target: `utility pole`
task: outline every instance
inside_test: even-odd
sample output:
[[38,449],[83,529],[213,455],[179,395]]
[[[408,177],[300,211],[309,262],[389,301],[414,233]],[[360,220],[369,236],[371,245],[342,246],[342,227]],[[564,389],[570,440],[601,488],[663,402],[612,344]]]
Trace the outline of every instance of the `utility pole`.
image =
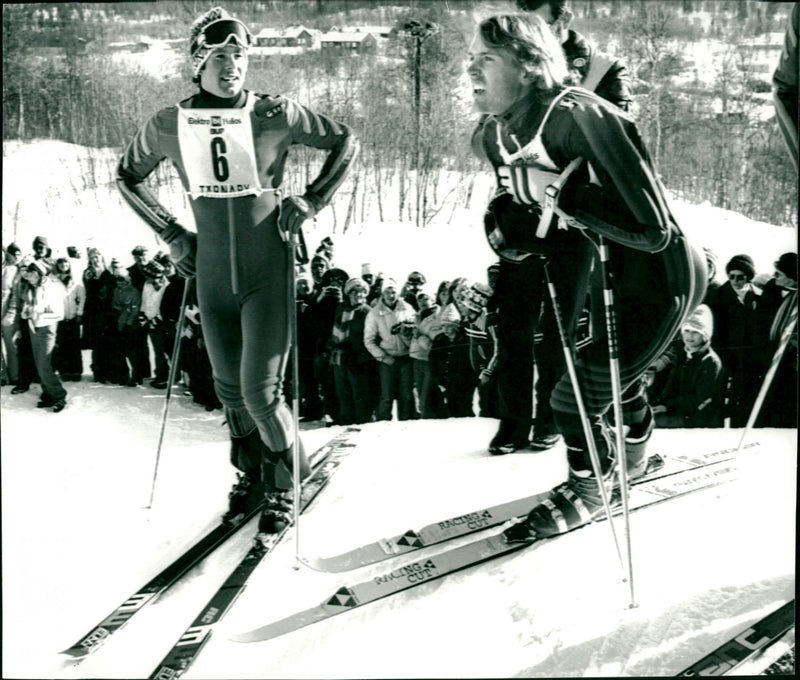
[[432,22],[416,20],[407,20],[400,26],[399,33],[404,36],[414,38],[413,76],[414,84],[413,106],[414,112],[414,149],[413,168],[416,172],[417,186],[416,209],[416,220],[417,226],[422,226],[421,211],[420,167],[421,147],[420,141],[421,135],[421,46],[424,40],[440,31],[439,26]]

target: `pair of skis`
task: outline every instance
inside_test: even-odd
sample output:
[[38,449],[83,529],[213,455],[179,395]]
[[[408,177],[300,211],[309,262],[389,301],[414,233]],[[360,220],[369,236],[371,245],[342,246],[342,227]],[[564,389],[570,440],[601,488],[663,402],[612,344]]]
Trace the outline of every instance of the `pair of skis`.
[[[482,531],[484,535],[468,543],[447,549],[434,556],[402,565],[362,582],[338,588],[335,593],[320,604],[250,631],[232,636],[233,640],[241,642],[258,642],[272,639],[312,624],[450,574],[523,549],[534,549],[553,538],[523,543],[508,543],[502,532],[516,520],[516,516],[488,535],[483,532],[483,526],[465,532]],[[629,510],[638,510],[726,482],[735,477],[735,467],[731,459],[736,449],[728,449],[707,456],[700,460],[679,457],[668,467],[661,465],[658,470],[633,482],[630,492]],[[374,558],[385,559],[391,555],[378,556],[374,546],[389,549],[412,550],[427,546],[419,545],[414,547],[403,544],[401,540],[382,541],[323,562],[329,566],[364,565]],[[454,537],[448,532],[484,519],[493,523],[506,512],[516,511],[518,501],[461,516],[470,521],[452,524],[452,520],[430,525],[420,532],[414,532],[415,536],[436,532],[436,527],[449,534],[446,540]],[[531,509],[532,503],[525,508],[522,514]]]
[[[61,653],[80,659],[94,652],[110,637],[126,625],[133,616],[147,605],[154,602],[166,591],[178,582],[190,571],[198,565],[218,547],[233,536],[255,516],[261,511],[261,505],[231,523],[220,523],[197,541],[171,563],[117,607],[90,631]],[[302,498],[310,502],[332,475],[348,445],[347,440],[359,428],[348,428],[314,453],[309,459],[314,472],[304,481],[301,491]],[[278,534],[275,541],[263,546],[262,559],[282,534]]]

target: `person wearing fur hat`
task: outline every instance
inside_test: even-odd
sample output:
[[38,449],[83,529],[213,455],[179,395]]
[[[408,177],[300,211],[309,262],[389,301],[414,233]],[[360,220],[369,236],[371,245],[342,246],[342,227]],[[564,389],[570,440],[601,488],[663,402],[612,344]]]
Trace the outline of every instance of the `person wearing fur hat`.
[[369,285],[360,278],[350,278],[344,286],[344,300],[337,308],[332,331],[327,349],[332,368],[339,411],[335,420],[337,424],[345,425],[366,423],[372,420],[374,402],[370,393],[370,373],[374,368],[375,363],[364,344],[363,335],[366,317],[370,310],[366,302]]
[[732,428],[745,426],[763,377],[763,363],[758,341],[759,331],[759,295],[752,282],[756,272],[752,258],[746,254],[737,254],[728,261],[725,268],[728,280],[716,290],[713,296],[707,296],[706,302],[713,314],[715,331],[712,344],[728,374],[727,397],[727,412]]
[[[279,494],[290,489],[295,444],[302,467],[295,474],[305,477],[310,471],[301,442],[295,442],[291,414],[283,396],[282,383],[290,344],[288,286],[294,285],[287,250],[290,246],[289,234],[299,234],[303,223],[328,205],[351,167],[359,146],[349,127],[284,96],[262,95],[245,89],[249,50],[254,41],[248,27],[221,7],[214,7],[192,22],[189,39],[193,81],[200,87],[195,94],[154,114],[131,141],[118,166],[118,185],[125,199],[169,247],[177,269],[186,277],[195,276],[205,342],[213,370],[216,391],[224,407],[231,438],[231,461],[241,475],[231,495],[226,519],[233,522],[268,499],[280,510]],[[184,228],[147,187],[146,179],[166,157],[176,166],[194,215],[197,233]],[[289,148],[295,144],[321,150],[326,159],[302,195],[281,197],[280,190]],[[262,530],[274,532],[276,515],[271,508],[262,516]]]
[[71,268],[70,259],[61,257],[56,260],[54,278],[63,286],[64,302],[64,318],[58,323],[56,345],[53,355],[53,367],[64,381],[78,381],[82,380],[83,366],[81,347],[81,326],[85,304],[85,288],[81,280],[74,277]]
[[409,351],[415,325],[414,309],[400,298],[398,284],[394,279],[388,278],[383,281],[382,295],[379,301],[370,311],[366,318],[363,339],[367,349],[377,362],[380,381],[380,398],[376,414],[376,420],[391,420],[393,403],[397,400],[398,420],[410,420],[416,417],[413,389],[413,371]]
[[42,396],[37,406],[41,408],[51,407],[53,412],[59,412],[65,408],[67,393],[60,379],[53,370],[52,359],[55,346],[58,323],[64,317],[64,297],[62,285],[49,277],[47,265],[40,259],[34,259],[21,273],[29,284],[24,294],[21,316],[22,322],[28,325],[36,368],[42,387]]
[[84,305],[82,347],[91,351],[91,368],[94,382],[105,383],[111,380],[112,367],[111,365],[112,351],[109,339],[112,326],[111,302],[116,282],[101,253],[97,248],[89,247],[87,251],[87,264],[82,277],[86,295]]
[[669,428],[711,428],[723,426],[722,404],[723,400],[723,367],[719,357],[711,347],[713,332],[713,316],[707,305],[700,305],[680,328],[684,351],[676,357],[676,361],[671,368],[662,392],[653,396],[653,409],[657,426]]

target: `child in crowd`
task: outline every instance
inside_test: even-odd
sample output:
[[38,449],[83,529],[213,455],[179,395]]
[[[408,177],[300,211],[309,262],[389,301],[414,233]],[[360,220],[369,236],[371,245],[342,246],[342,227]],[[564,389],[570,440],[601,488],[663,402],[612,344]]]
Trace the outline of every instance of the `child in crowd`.
[[443,332],[434,338],[429,356],[430,368],[433,381],[442,394],[445,404],[446,417],[467,417],[474,416],[473,401],[477,378],[470,362],[469,340],[455,306],[448,306],[441,319]]
[[713,331],[713,319],[711,311],[706,305],[700,305],[680,328],[685,352],[677,356],[662,393],[653,397],[656,426],[668,428],[696,428],[719,427],[723,426],[722,409],[722,365],[719,357],[711,346]]

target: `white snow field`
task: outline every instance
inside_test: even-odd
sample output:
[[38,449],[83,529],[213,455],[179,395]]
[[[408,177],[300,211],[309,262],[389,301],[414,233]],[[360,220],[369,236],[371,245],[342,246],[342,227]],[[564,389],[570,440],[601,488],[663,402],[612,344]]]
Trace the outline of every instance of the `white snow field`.
[[[443,549],[443,545],[343,574],[317,573],[297,563],[294,529],[262,563],[185,678],[604,677],[673,675],[795,595],[796,430],[753,430],[738,458],[738,480],[631,514],[636,605],[633,609],[606,523],[598,523],[540,545],[440,579],[267,642],[242,644],[228,638],[328,599],[339,586],[362,581]],[[224,508],[233,477],[221,412],[206,412],[175,388],[152,507],[144,510],[149,500],[164,391],[99,385],[88,378],[69,385],[68,409],[59,414],[35,407],[39,386],[19,396],[2,387],[3,676],[26,678],[135,678],[149,675],[245,553],[254,529],[249,526],[154,604],[146,607],[83,663],[57,653],[74,643],[211,526]],[[351,439],[356,445],[300,523],[300,556],[327,556],[387,536],[499,502],[544,491],[566,478],[564,446],[545,452],[492,457],[485,452],[496,422],[474,418],[368,424]],[[649,450],[663,454],[735,450],[742,430],[657,430]],[[304,429],[307,449],[318,448],[342,428]]]

